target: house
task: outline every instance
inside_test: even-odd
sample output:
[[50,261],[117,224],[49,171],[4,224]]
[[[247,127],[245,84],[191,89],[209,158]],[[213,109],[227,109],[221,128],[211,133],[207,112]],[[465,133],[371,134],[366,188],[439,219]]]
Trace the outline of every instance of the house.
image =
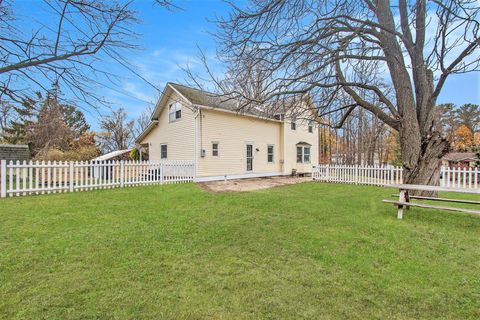
[[30,160],[30,150],[28,145],[22,145],[4,144],[0,144],[0,160],[15,161],[25,161]]
[[474,167],[475,165],[476,158],[475,153],[471,152],[453,152],[446,154],[442,159],[442,164],[443,166],[459,168],[463,168]]
[[[193,160],[195,165],[196,181],[203,181],[233,178],[240,178],[288,175],[294,172],[307,174],[311,173],[313,165],[318,164],[318,130],[312,121],[300,120],[298,115],[293,115],[290,109],[281,114],[268,115],[260,109],[253,109],[243,113],[237,112],[238,106],[237,102],[220,97],[204,91],[173,83],[168,82],[153,112],[151,123],[136,140],[137,144],[148,150],[149,160]],[[300,103],[307,104],[304,98]],[[317,110],[309,105],[311,110]]]

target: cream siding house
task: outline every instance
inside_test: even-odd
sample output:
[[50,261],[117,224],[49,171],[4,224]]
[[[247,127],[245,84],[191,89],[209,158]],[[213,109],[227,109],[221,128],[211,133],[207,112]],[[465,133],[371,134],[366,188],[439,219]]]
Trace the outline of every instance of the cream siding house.
[[264,115],[260,112],[238,113],[236,103],[232,101],[227,102],[218,97],[203,91],[168,82],[152,115],[152,122],[148,127],[136,140],[137,144],[148,148],[149,160],[193,160],[195,164],[196,180],[200,181],[230,178],[240,178],[285,175],[290,175],[294,169],[299,173],[311,173],[312,166],[318,163],[318,132],[316,127],[304,120],[295,122],[280,120],[281,118],[290,119],[288,114],[278,118]]

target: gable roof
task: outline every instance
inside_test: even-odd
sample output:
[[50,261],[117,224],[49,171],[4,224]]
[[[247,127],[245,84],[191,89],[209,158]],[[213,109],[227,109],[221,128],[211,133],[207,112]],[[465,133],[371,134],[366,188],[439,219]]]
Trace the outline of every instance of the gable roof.
[[[179,84],[170,82],[168,82],[165,87],[158,101],[152,114],[150,125],[136,138],[135,142],[140,143],[141,140],[147,136],[152,129],[158,125],[158,120],[161,113],[165,107],[172,92],[176,92],[182,99],[185,103],[190,105],[190,107],[216,109],[216,110],[234,113],[245,116],[251,116],[277,122],[284,122],[277,119],[274,114],[266,112],[260,108],[251,107],[239,111],[239,101],[235,99]],[[284,112],[288,109],[288,105],[295,103],[296,98],[289,98],[275,103],[282,103],[279,107],[283,107]]]
[[171,86],[179,93],[185,98],[190,101],[194,105],[200,107],[207,107],[225,110],[242,114],[253,115],[270,119],[275,119],[273,115],[266,112],[259,108],[248,108],[239,110],[240,101],[235,99],[230,98],[226,96],[213,93],[194,88],[179,84],[168,82],[170,83],[166,84]]
[[475,153],[471,152],[454,152],[446,154],[443,158],[443,160],[455,162],[463,161],[468,160],[468,161],[475,160]]

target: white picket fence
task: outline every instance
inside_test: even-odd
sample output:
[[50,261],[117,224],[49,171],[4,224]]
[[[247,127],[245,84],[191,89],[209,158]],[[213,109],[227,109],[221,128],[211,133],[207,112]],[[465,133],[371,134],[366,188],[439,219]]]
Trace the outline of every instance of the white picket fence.
[[[319,165],[313,167],[312,176],[313,180],[318,181],[338,183],[360,184],[373,185],[399,184],[403,183],[403,171],[402,167],[394,166],[362,166],[354,165],[350,166],[344,165]],[[441,167],[440,176],[440,185],[446,187],[470,189],[480,189],[480,170],[477,168],[457,168]]]
[[312,178],[316,181],[320,181],[338,183],[360,184],[373,185],[398,184],[403,183],[403,171],[401,167],[389,166],[363,166],[353,165],[349,166],[345,165],[321,165],[317,166],[314,166],[312,172]]
[[94,161],[43,162],[36,161],[24,162],[1,160],[0,173],[0,197],[22,196],[36,194],[85,191],[89,190],[157,184],[182,183],[193,181],[195,172],[193,161],[104,161],[100,162]]
[[480,189],[480,168],[457,168],[441,167],[441,174],[440,185],[444,187],[460,188],[467,189]]

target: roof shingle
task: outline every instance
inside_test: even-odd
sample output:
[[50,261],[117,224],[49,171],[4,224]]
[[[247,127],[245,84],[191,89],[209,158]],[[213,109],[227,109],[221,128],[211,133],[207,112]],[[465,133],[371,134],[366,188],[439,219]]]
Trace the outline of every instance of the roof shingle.
[[254,107],[249,107],[241,108],[241,104],[239,100],[201,90],[170,82],[169,84],[176,90],[193,104],[196,105],[222,109],[234,112],[241,114],[248,114],[267,118],[274,119],[274,115],[260,108]]

